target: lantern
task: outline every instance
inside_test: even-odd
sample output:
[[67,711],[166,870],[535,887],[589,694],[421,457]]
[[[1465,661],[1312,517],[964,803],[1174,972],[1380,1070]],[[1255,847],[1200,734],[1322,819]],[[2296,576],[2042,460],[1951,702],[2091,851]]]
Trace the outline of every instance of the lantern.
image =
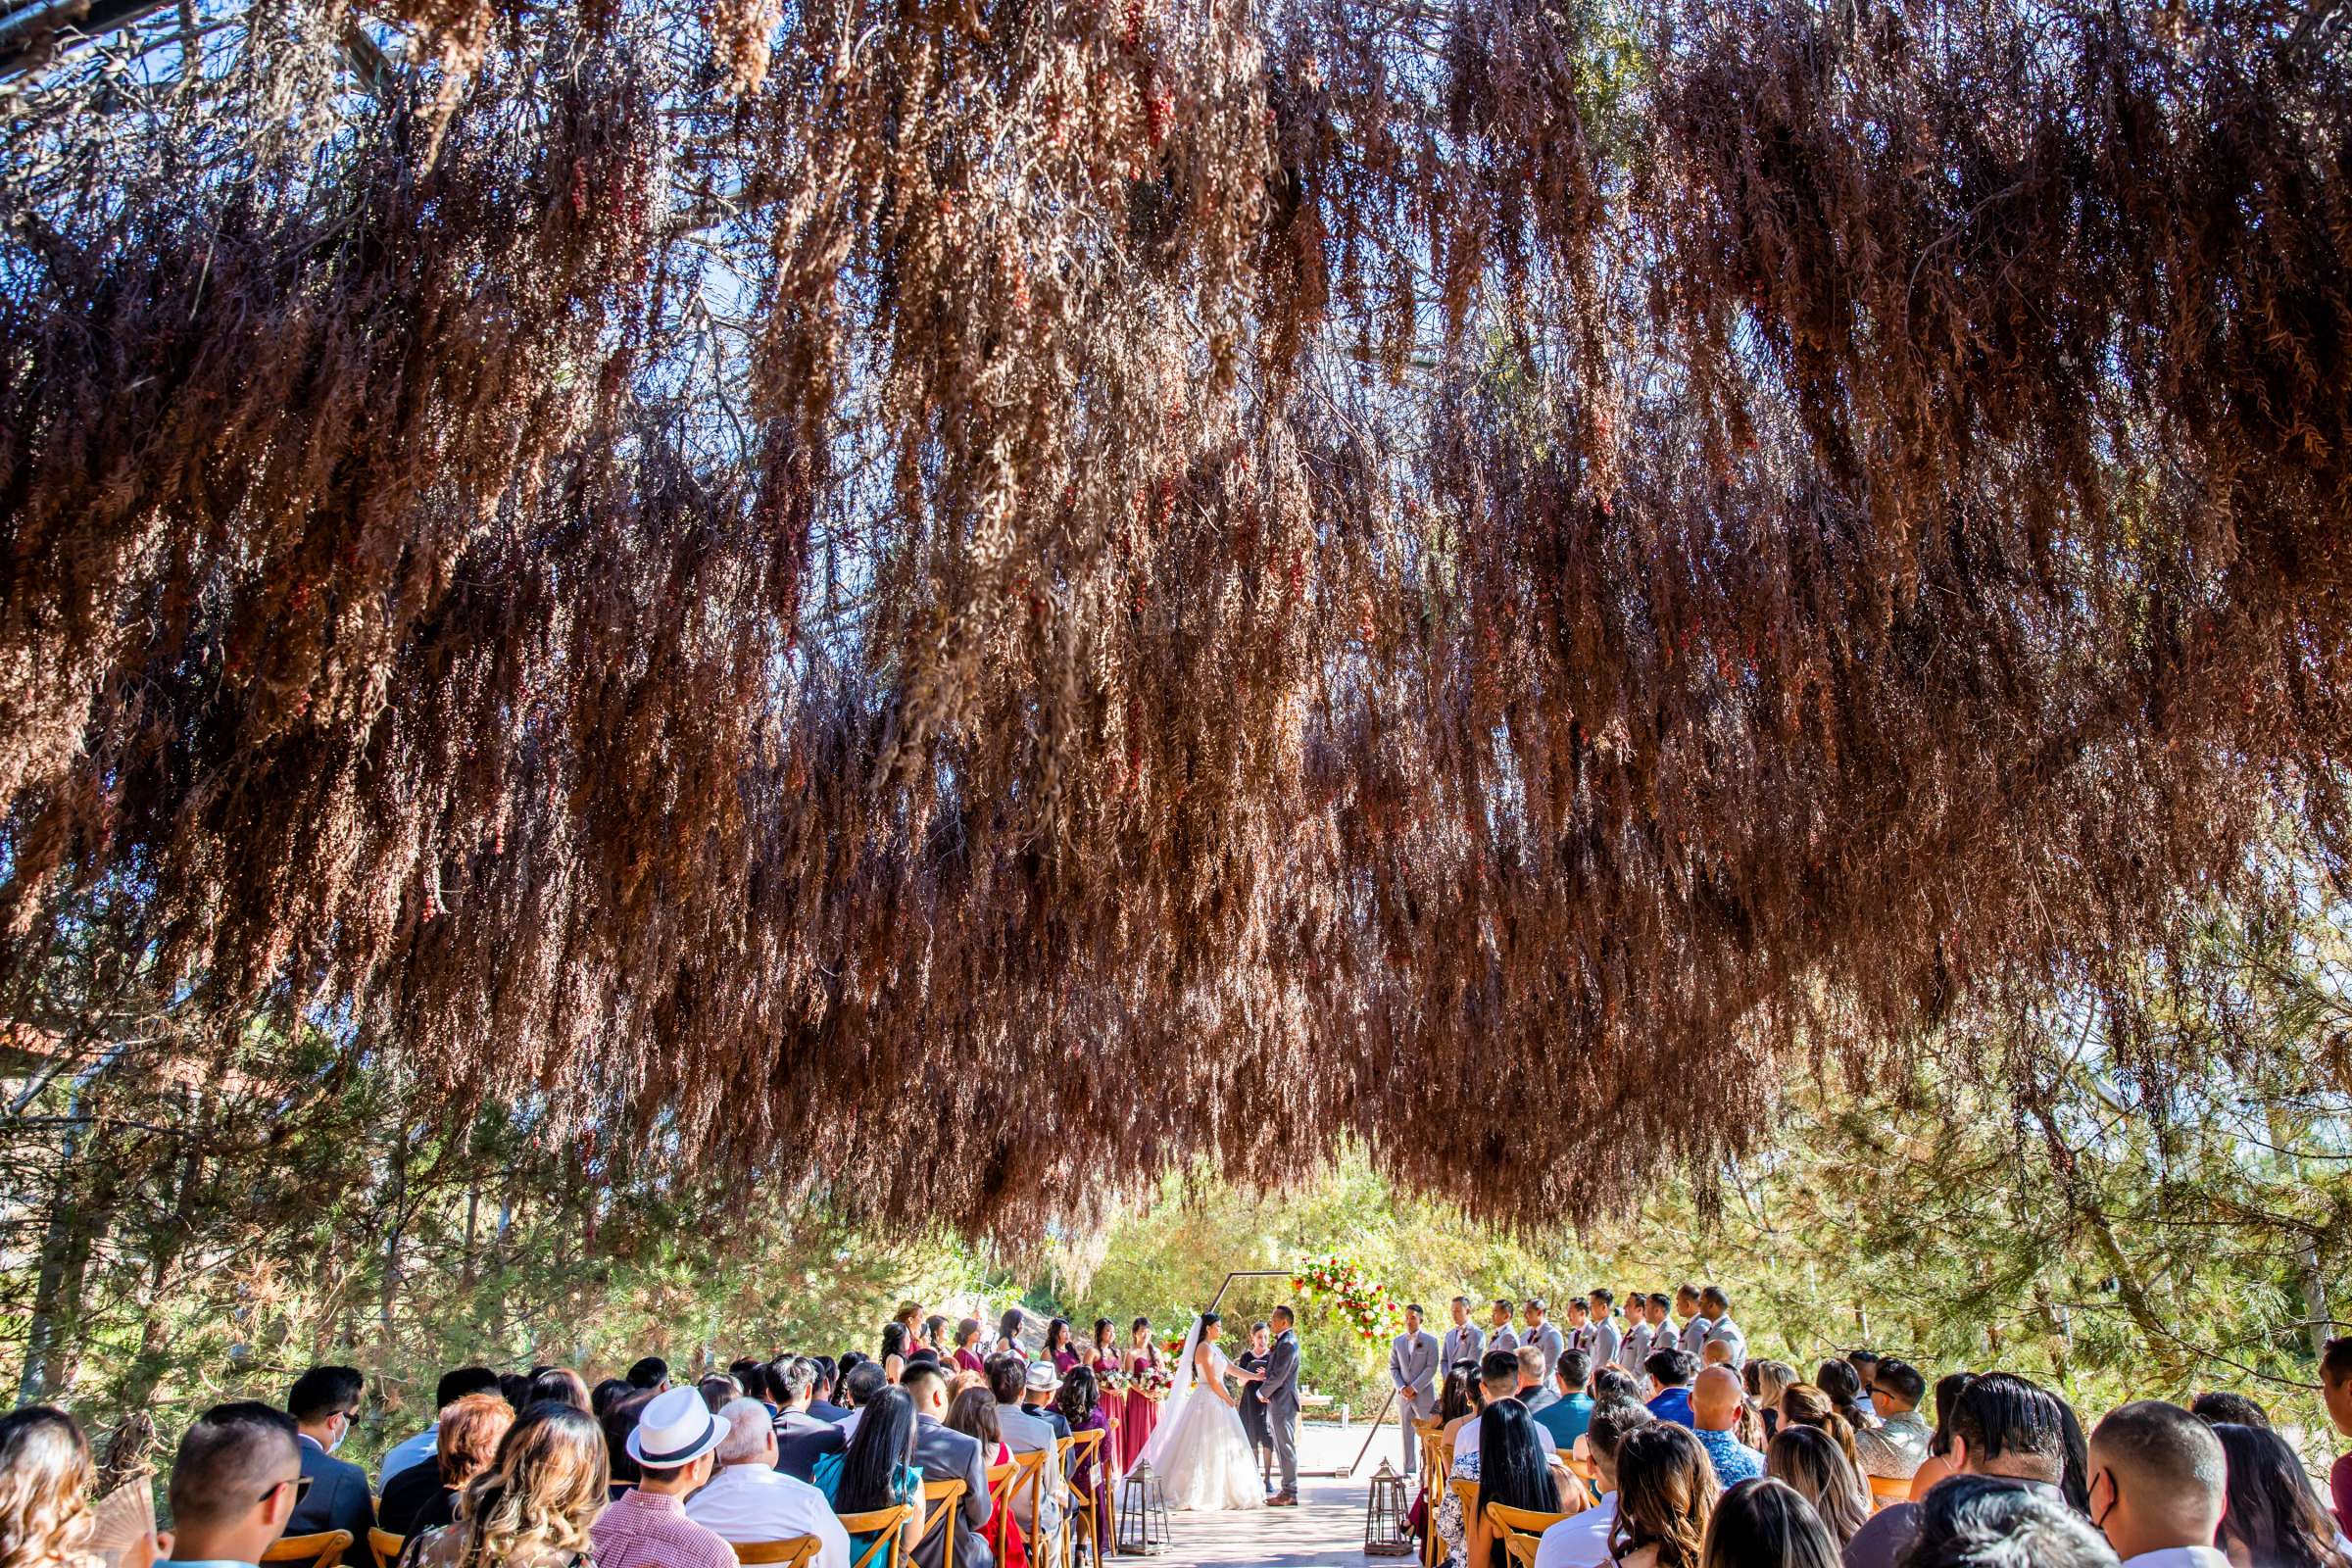
[[1172,1528],[1163,1491],[1150,1463],[1139,1462],[1126,1473],[1121,1483],[1116,1533],[1116,1549],[1120,1555],[1156,1555],[1168,1552],[1172,1544]]
[[1367,1556],[1401,1557],[1413,1555],[1415,1547],[1406,1531],[1405,1518],[1406,1505],[1404,1482],[1384,1458],[1372,1480],[1367,1506],[1363,1550]]

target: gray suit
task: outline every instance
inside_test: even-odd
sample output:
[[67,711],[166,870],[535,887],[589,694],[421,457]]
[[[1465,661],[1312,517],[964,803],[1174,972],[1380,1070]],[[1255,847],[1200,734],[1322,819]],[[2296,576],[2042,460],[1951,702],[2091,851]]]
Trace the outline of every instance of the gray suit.
[[1297,1495],[1300,1348],[1294,1329],[1286,1329],[1274,1342],[1260,1390],[1267,1405],[1269,1434],[1279,1468],[1281,1492],[1286,1495]]
[[1417,1467],[1418,1435],[1413,1430],[1413,1421],[1427,1419],[1437,1409],[1437,1382],[1441,1372],[1440,1346],[1437,1337],[1424,1330],[1400,1335],[1394,1341],[1388,1369],[1399,1402],[1405,1475],[1413,1474]]
[[1475,1362],[1485,1353],[1485,1332],[1476,1323],[1466,1323],[1458,1328],[1449,1328],[1443,1337],[1441,1354],[1441,1373],[1448,1372],[1455,1363],[1465,1360]]
[[977,1439],[948,1428],[929,1415],[918,1415],[913,1460],[927,1482],[960,1480],[966,1487],[956,1521],[929,1534],[911,1557],[922,1568],[938,1568],[944,1557],[945,1537],[949,1528],[956,1530],[956,1561],[971,1568],[993,1568],[993,1554],[981,1532],[993,1514],[985,1460]]
[[1516,1350],[1520,1342],[1514,1329],[1509,1323],[1493,1329],[1487,1340],[1485,1353],[1500,1350]]
[[1544,1351],[1544,1386],[1549,1388],[1558,1361],[1563,1351],[1563,1341],[1559,1329],[1547,1321],[1539,1327],[1527,1330],[1522,1339],[1522,1343],[1536,1346]]

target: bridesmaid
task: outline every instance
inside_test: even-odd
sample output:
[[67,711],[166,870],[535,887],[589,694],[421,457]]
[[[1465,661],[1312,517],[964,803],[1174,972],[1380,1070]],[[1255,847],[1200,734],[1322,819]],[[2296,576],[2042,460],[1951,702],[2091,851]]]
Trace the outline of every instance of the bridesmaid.
[[1065,1376],[1080,1364],[1081,1357],[1074,1345],[1072,1327],[1066,1318],[1056,1316],[1050,1321],[1041,1357],[1050,1361],[1056,1373]]
[[1017,1306],[1006,1310],[1001,1317],[997,1341],[992,1353],[1017,1355],[1025,1361],[1029,1359],[1020,1339],[1024,1323],[1023,1313]]
[[904,1353],[909,1356],[918,1350],[928,1348],[920,1333],[920,1326],[924,1313],[919,1301],[902,1301],[892,1320],[902,1327],[904,1342]]
[[1102,1446],[1102,1452],[1113,1475],[1123,1473],[1121,1430],[1123,1426],[1124,1399],[1112,1383],[1124,1371],[1124,1359],[1116,1341],[1115,1323],[1107,1317],[1098,1317],[1094,1325],[1092,1344],[1086,1364],[1096,1375],[1101,1391],[1100,1404],[1109,1433]]
[[1119,1433],[1122,1471],[1131,1469],[1145,1447],[1156,1423],[1159,1405],[1144,1389],[1146,1374],[1159,1370],[1160,1360],[1149,1317],[1137,1316],[1131,1325],[1130,1340],[1124,1358],[1128,1380]]

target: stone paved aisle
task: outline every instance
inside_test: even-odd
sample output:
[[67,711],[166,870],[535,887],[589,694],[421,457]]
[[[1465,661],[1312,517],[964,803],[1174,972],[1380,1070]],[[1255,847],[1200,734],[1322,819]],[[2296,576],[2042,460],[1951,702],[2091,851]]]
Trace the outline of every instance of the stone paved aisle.
[[[1173,1513],[1174,1547],[1159,1558],[1111,1558],[1110,1568],[1417,1568],[1417,1558],[1367,1558],[1361,1547],[1370,1478],[1384,1456],[1395,1466],[1398,1442],[1392,1422],[1352,1479],[1301,1478],[1299,1508],[1229,1514]],[[1301,1463],[1303,1468],[1332,1469],[1350,1462],[1365,1440],[1361,1424],[1345,1431],[1334,1425],[1308,1425],[1301,1432]]]

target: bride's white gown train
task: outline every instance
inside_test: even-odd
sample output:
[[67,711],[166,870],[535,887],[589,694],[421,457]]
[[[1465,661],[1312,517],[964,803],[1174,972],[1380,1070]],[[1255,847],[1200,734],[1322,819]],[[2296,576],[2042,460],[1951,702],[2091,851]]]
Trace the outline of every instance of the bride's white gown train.
[[[1264,1508],[1266,1497],[1259,1472],[1236,1408],[1209,1391],[1196,1386],[1181,1390],[1169,1402],[1178,1406],[1164,1414],[1142,1457],[1153,1466],[1169,1508],[1200,1511],[1233,1511]],[[1210,1344],[1211,1374],[1222,1387],[1231,1364],[1216,1345]]]

